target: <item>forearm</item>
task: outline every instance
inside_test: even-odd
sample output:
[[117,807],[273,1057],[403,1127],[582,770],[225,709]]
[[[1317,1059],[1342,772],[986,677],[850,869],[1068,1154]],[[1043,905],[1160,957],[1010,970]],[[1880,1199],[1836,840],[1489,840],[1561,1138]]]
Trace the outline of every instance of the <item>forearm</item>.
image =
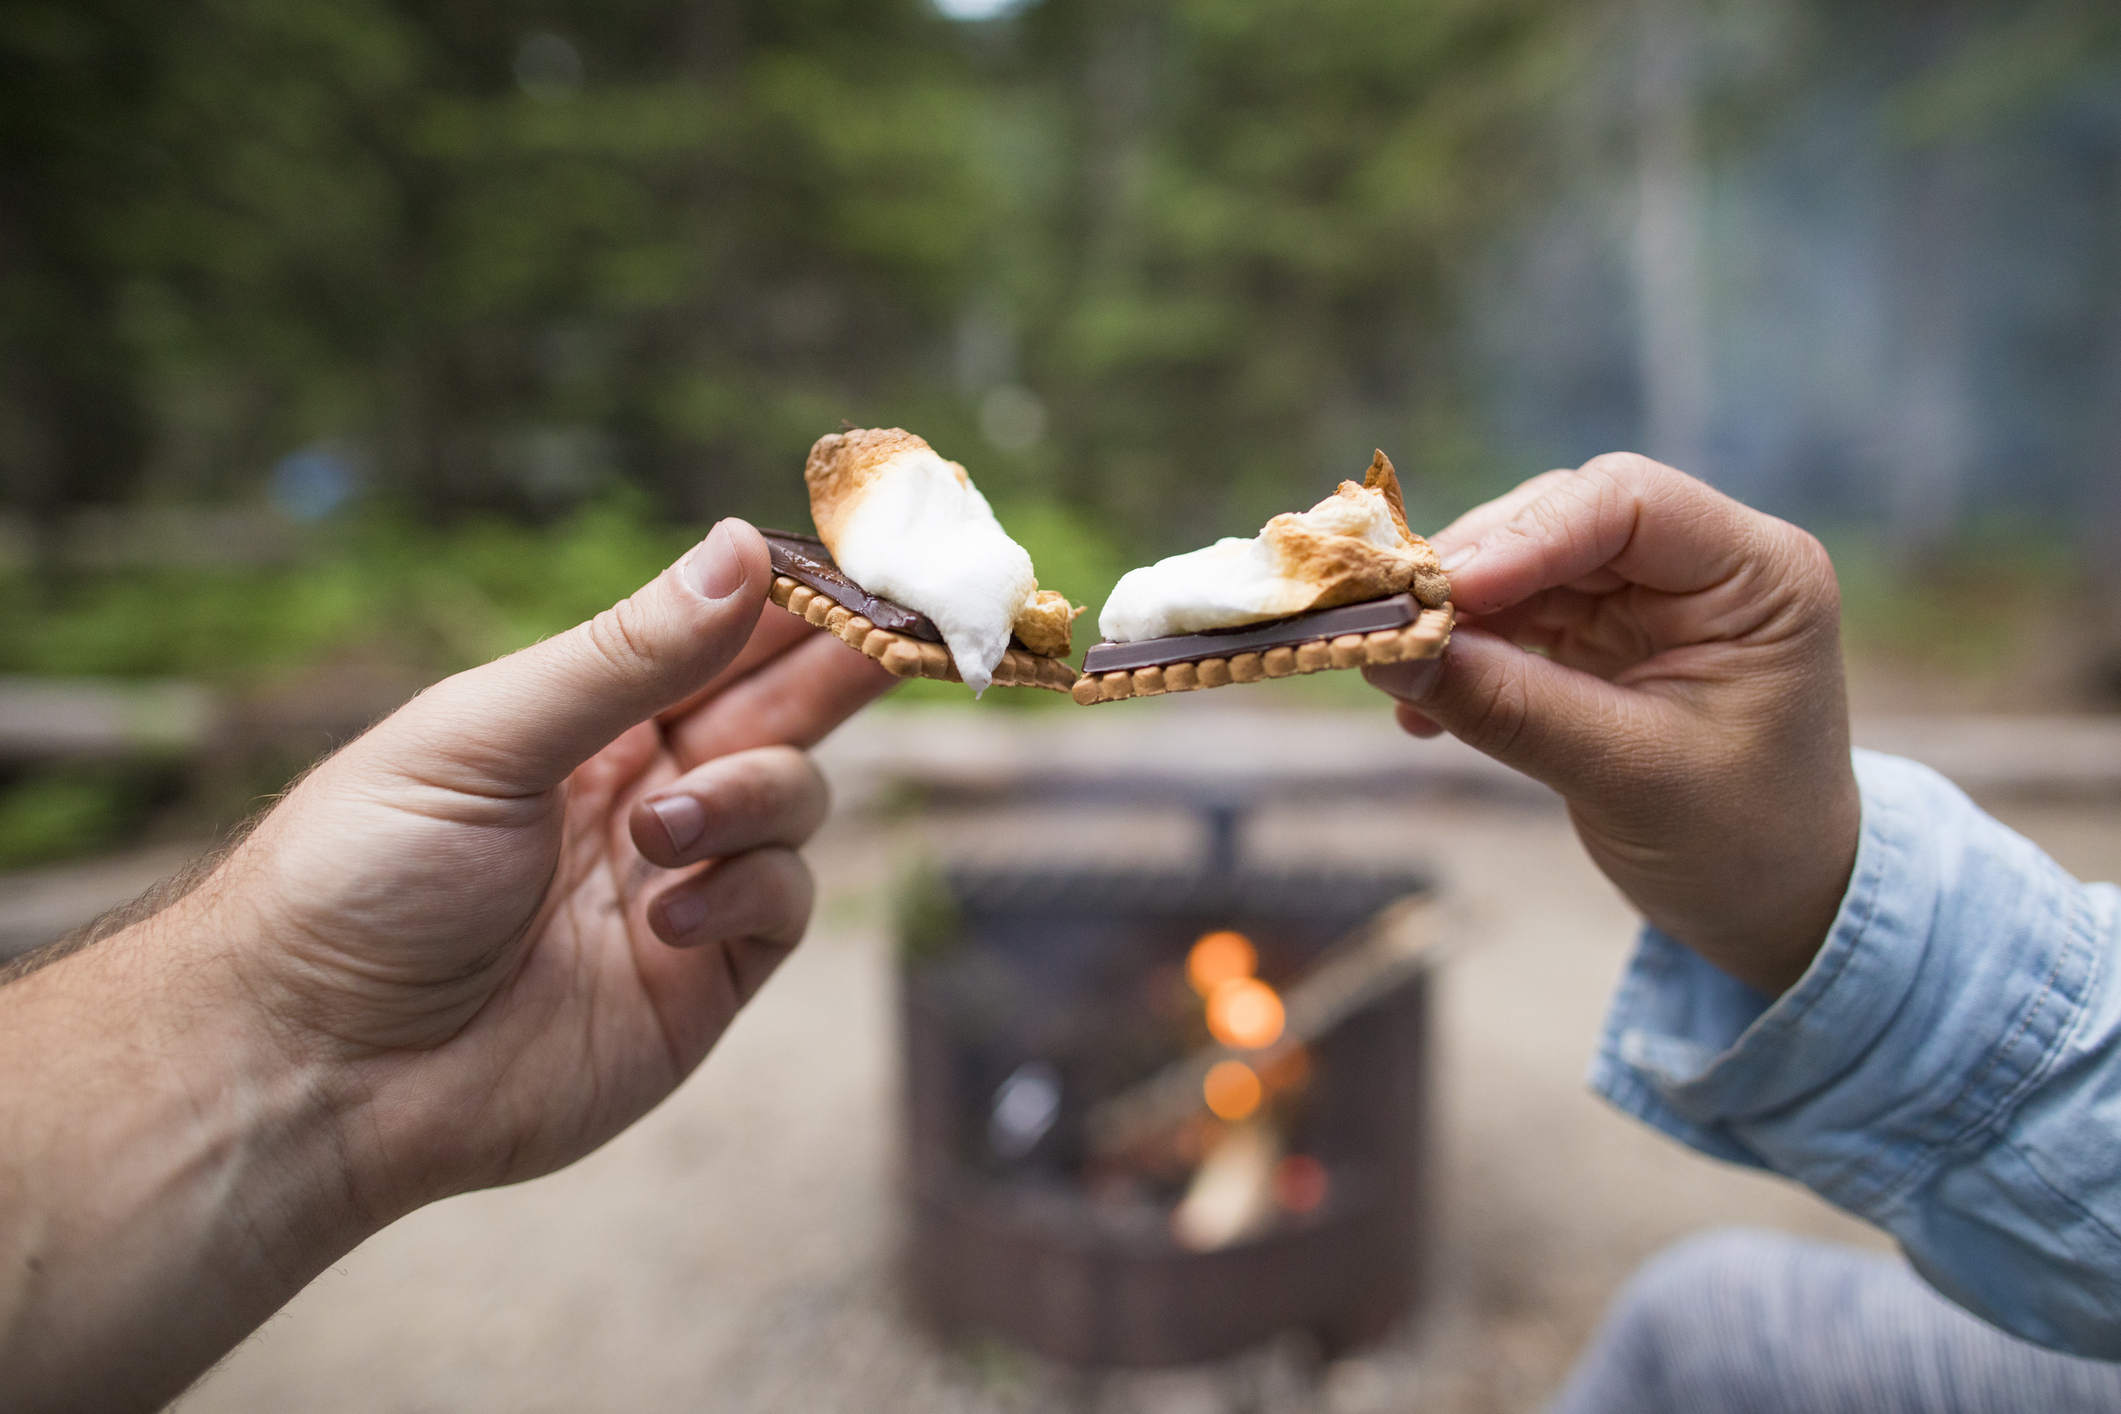
[[0,1382],[12,1410],[159,1409],[372,1227],[357,1203],[334,1117],[339,1107],[319,1069],[304,1063],[252,1018],[190,910],[181,905],[0,991],[0,1311]]
[[1774,1000],[1704,966],[1667,937],[1648,933],[1612,1013],[1592,1082],[1617,1103],[1703,1150],[1786,1172],[1898,1236],[1917,1265],[1947,1294],[2015,1334],[2076,1353],[2121,1359],[2121,1192],[2111,1154],[2121,1098],[2121,980],[2115,974],[2121,899],[2108,887],[2079,885],[2029,843],[1989,819],[1932,772],[1874,756],[1864,762],[1865,822],[1857,869],[1825,947],[1798,986]]

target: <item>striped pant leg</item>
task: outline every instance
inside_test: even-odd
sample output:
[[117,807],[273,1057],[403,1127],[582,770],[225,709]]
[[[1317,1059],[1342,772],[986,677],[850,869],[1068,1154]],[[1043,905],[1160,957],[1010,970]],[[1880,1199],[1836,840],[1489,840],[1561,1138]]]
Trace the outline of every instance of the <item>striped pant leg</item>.
[[2002,1333],[1938,1296],[1896,1258],[1755,1230],[1733,1229],[1691,1238],[1654,1257],[1628,1282],[1549,1414],[2069,1414],[2121,1411],[2121,1366],[2059,1355]]

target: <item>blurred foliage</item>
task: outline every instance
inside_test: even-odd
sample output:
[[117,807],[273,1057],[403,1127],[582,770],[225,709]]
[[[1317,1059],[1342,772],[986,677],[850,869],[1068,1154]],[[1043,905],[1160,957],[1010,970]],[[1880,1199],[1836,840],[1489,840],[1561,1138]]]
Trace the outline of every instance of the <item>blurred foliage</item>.
[[[0,0],[0,504],[48,531],[84,504],[254,503],[302,449],[331,448],[365,494],[312,529],[302,559],[278,568],[79,570],[34,533],[29,567],[0,582],[0,669],[173,675],[241,685],[347,654],[373,653],[431,675],[554,632],[640,584],[718,513],[802,527],[801,456],[840,420],[913,427],[970,467],[1053,586],[1095,609],[1123,568],[1310,503],[1382,445],[1400,462],[1417,522],[1432,525],[1525,472],[1492,449],[1456,321],[1482,258],[1586,161],[1626,165],[1629,46],[1667,20],[1785,55],[1788,68],[1751,64],[1747,104],[1800,93],[1826,50],[1893,51],[1903,138],[1924,142],[2068,89],[2121,49],[2108,0],[1740,4],[1731,0],[1038,0],[990,22],[947,22],[923,0],[532,0]],[[1761,35],[1809,31],[1814,49]]]
[[[726,512],[800,525],[797,467],[807,443],[842,420],[913,427],[970,467],[999,503],[1063,507],[1135,560],[1252,527],[1362,468],[1373,445],[1400,459],[1420,518],[1435,522],[1513,477],[1490,446],[1455,321],[1482,256],[1590,161],[1625,170],[1632,60],[1647,25],[1714,34],[1703,101],[1719,133],[1735,63],[1753,108],[1830,81],[1833,52],[1891,55],[1902,137],[1927,141],[2110,72],[2121,37],[2111,0],[1739,4],[1721,0],[1037,0],[992,21],[952,23],[921,0],[533,0],[0,0],[0,501],[47,521],[80,503],[254,499],[274,466],[306,446],[340,448],[386,509],[429,528],[495,515],[546,523],[627,484],[659,513],[696,523]],[[1027,391],[1040,429],[1002,428],[995,397]],[[1738,65],[1717,46],[1784,56]]]
[[1456,458],[1429,464],[1415,451],[1419,427],[1449,420],[1470,392],[1453,377],[1447,338],[1451,271],[1538,181],[1544,167],[1541,118],[1560,78],[1570,11],[1538,0],[1451,0],[1412,7],[1393,0],[1177,0],[1039,5],[1022,18],[1022,50],[1000,68],[1016,111],[998,134],[1018,155],[1001,171],[1012,207],[1028,212],[1045,249],[1017,240],[996,275],[998,303],[1026,330],[1023,376],[1053,402],[1058,435],[1051,475],[1075,502],[1103,509],[1124,544],[1162,553],[1258,526],[1270,514],[1311,500],[1365,465],[1374,443],[1395,449],[1416,485],[1466,469]]
[[2110,74],[2113,61],[2121,55],[2121,9],[2107,0],[2035,0],[2027,4],[1962,7],[1950,17],[1957,30],[1942,54],[1898,94],[1891,120],[1898,137],[1911,142],[1939,141],[2014,118]]
[[[686,509],[743,502],[788,506],[786,489],[746,478],[788,461],[840,415],[921,378],[905,355],[935,343],[953,315],[957,270],[980,222],[965,68],[912,0],[508,6],[380,0],[8,0],[0,15],[0,157],[13,177],[0,225],[8,275],[0,297],[11,402],[3,411],[8,496],[32,508],[122,494],[240,496],[281,453],[323,437],[348,439],[385,492],[430,520],[481,508],[547,512],[624,473]],[[537,74],[538,35],[577,63],[576,74]]]
[[146,569],[73,578],[53,588],[20,575],[0,581],[0,671],[108,676],[182,676],[231,688],[253,685],[287,670],[354,653],[380,658],[421,677],[439,676],[526,645],[591,616],[650,580],[692,541],[692,533],[648,520],[634,499],[616,495],[544,528],[488,518],[440,531],[393,518],[356,522],[321,534],[305,556],[286,566],[220,569]]
[[933,860],[919,859],[902,865],[892,897],[894,931],[901,956],[911,962],[932,961],[953,952],[962,940],[963,920],[956,898]]
[[[700,531],[659,521],[640,496],[618,490],[548,526],[484,516],[438,530],[399,516],[371,516],[321,528],[296,560],[284,565],[211,569],[176,567],[64,576],[57,584],[21,574],[0,577],[0,672],[117,677],[184,677],[239,691],[262,687],[289,673],[333,660],[357,659],[416,682],[459,670],[560,632],[625,597],[678,557]],[[1097,523],[1051,503],[1001,508],[1002,521],[1031,553],[1043,583],[1090,607],[1076,625],[1076,656],[1094,640],[1094,613],[1130,562]],[[899,700],[962,702],[959,684],[908,682],[895,694]],[[1066,704],[1066,697],[1043,690],[996,688],[987,700],[1022,707]]]
[[[532,643],[592,616],[657,575],[696,535],[650,516],[640,495],[616,492],[545,527],[483,516],[441,529],[378,513],[319,529],[298,560],[278,566],[144,569],[45,579],[19,574],[0,578],[0,672],[105,677],[182,677],[214,685],[233,701],[270,695],[316,669],[349,662],[382,679],[384,697]],[[322,748],[321,725],[297,722],[257,735],[238,732],[195,763],[179,763],[151,756],[93,764],[56,763],[0,779],[0,868],[16,868],[92,852],[150,832],[193,837],[221,829],[255,810]]]
[[178,781],[167,766],[146,763],[55,765],[35,770],[0,785],[0,869],[22,868],[108,847],[128,836],[155,806],[168,802]]
[[1949,555],[1937,557],[1915,574],[1872,535],[1830,533],[1823,537],[1832,555],[1841,592],[1844,642],[1850,655],[1883,663],[1896,663],[1977,680],[2023,665],[2032,629],[2084,609],[2084,572],[2067,542],[2018,527],[1981,526],[1955,543]]
[[[624,483],[687,522],[729,512],[800,525],[797,467],[808,442],[840,421],[911,426],[969,465],[998,502],[1064,506],[1136,560],[1253,527],[1362,468],[1373,445],[1396,454],[1423,519],[1437,520],[1512,478],[1489,446],[1454,321],[1475,266],[1520,215],[1624,139],[1629,48],[1645,23],[1678,24],[1798,58],[1749,69],[1760,92],[1797,96],[1834,47],[1913,52],[1897,123],[1930,136],[2057,91],[2109,60],[2121,40],[2105,0],[1733,4],[1733,0],[1041,0],[991,22],[944,21],[922,0],[691,0],[686,4],[360,0],[0,0],[0,500],[46,519],[77,503],[251,499],[290,452],[342,448],[381,502],[424,526],[494,515],[548,522]],[[994,396],[1026,389],[1044,433],[996,433]],[[1809,28],[1814,46],[1760,38]]]
[[[1376,441],[1404,448],[1463,401],[1442,348],[1451,262],[1488,230],[1540,164],[1535,119],[1555,80],[1567,8],[1550,1],[1045,0],[1012,19],[954,25],[915,0],[700,0],[684,5],[371,0],[0,0],[0,497],[37,515],[110,499],[246,499],[286,454],[318,443],[347,448],[380,499],[428,526],[491,513],[547,520],[623,481],[690,521],[729,511],[800,524],[799,463],[809,441],[842,419],[916,427],[1010,501],[1067,504],[1132,554],[1243,527],[1360,467]],[[1022,384],[1043,402],[1049,436],[981,441],[981,408],[996,389]],[[1436,473],[1468,475],[1462,441]]]

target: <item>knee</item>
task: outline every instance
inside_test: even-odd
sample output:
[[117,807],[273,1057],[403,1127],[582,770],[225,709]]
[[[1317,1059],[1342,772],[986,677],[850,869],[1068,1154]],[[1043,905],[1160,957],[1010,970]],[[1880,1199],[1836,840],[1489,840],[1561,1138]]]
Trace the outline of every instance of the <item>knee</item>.
[[1758,1272],[1778,1258],[1788,1239],[1758,1231],[1729,1228],[1691,1237],[1663,1250],[1642,1265],[1614,1299],[1602,1327],[1550,1414],[1689,1414],[1702,1409],[1744,1407],[1721,1401],[1758,1364],[1762,1322],[1754,1305],[1759,1299]]
[[1725,1228],[1690,1236],[1659,1251],[1638,1268],[1616,1299],[1616,1307],[1640,1308],[1645,1318],[1660,1319],[1700,1309],[1705,1301],[1720,1302],[1734,1292],[1756,1288],[1758,1269],[1775,1260],[1794,1241],[1780,1234],[1745,1228]]
[[1728,1354],[1763,1338],[1769,1326],[1760,1308],[1774,1286],[1767,1274],[1786,1263],[1798,1240],[1770,1232],[1736,1228],[1711,1231],[1676,1242],[1645,1262],[1616,1296],[1607,1320],[1607,1339],[1651,1365],[1667,1369],[1699,1358],[1704,1349],[1720,1349]]

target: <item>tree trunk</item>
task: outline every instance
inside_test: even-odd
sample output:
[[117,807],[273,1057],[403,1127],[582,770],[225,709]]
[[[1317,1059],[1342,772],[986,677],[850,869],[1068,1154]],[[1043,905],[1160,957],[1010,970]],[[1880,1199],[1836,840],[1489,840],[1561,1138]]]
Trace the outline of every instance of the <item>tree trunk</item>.
[[1638,35],[1632,112],[1636,166],[1636,207],[1631,252],[1638,321],[1637,355],[1644,406],[1644,452],[1658,460],[1704,475],[1713,399],[1698,208],[1698,162],[1695,114],[1700,45],[1688,0],[1637,0]]

